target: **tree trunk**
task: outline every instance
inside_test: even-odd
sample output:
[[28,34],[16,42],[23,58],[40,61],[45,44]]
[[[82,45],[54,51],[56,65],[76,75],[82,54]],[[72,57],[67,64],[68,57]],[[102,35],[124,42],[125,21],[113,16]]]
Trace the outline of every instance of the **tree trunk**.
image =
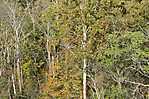
[[12,72],[12,78],[11,76],[12,82],[13,90],[15,97],[16,95],[16,89],[14,77],[14,74]]
[[48,56],[48,63],[47,61],[48,65],[48,71],[49,75],[52,71],[50,70],[52,69],[51,66],[51,57],[50,53],[51,55],[49,47],[50,46],[49,43],[49,34],[48,36],[50,25],[49,27],[50,23],[48,21],[47,26],[47,34],[45,34],[46,36],[46,48]]
[[21,77],[21,72],[20,68],[21,70],[20,65],[20,57],[19,53],[20,55],[19,46],[19,37],[18,30],[16,30],[16,56],[17,62],[16,60],[17,71],[18,81],[19,87],[19,91],[22,92],[22,88]]
[[84,52],[85,51],[84,55],[83,64],[83,99],[87,99],[87,94],[86,96],[87,92],[86,94],[87,90],[86,88],[87,86],[87,78],[86,80],[87,76],[87,69],[86,71],[87,67],[87,61],[85,53],[86,55],[86,48],[87,34],[87,26],[83,23],[85,23],[85,20],[84,11],[86,7],[86,0],[82,0],[80,5],[81,13],[82,22],[83,30],[83,43],[82,44]]
[[[87,67],[87,62],[86,55],[84,55],[83,64],[83,99],[86,99],[86,92],[87,88],[86,90],[87,83],[86,85],[87,81],[86,79],[87,73],[86,69]],[[86,26],[87,25],[83,26],[83,49],[86,50],[86,45],[87,37],[87,33],[86,28],[87,30]]]

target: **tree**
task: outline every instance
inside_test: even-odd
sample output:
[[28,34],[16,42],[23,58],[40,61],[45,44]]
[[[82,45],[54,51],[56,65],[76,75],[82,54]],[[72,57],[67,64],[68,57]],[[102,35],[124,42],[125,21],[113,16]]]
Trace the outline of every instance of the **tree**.
[[75,0],[9,0],[4,1],[2,6],[0,3],[0,7],[4,9],[3,11],[0,9],[0,42],[0,84],[0,98],[34,99],[41,98],[45,99],[54,98],[60,98],[95,99],[109,98],[114,99],[116,98],[121,99],[131,98],[138,99],[144,99],[148,98],[149,67],[148,64],[148,27],[149,15],[148,11],[149,7],[149,2],[146,0]]

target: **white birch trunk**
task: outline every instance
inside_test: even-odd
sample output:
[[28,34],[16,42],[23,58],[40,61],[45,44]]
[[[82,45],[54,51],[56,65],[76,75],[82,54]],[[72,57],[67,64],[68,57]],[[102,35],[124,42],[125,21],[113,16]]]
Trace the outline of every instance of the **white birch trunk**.
[[16,89],[14,77],[14,74],[12,72],[12,78],[11,76],[12,82],[13,90],[15,97],[16,95]]
[[[48,72],[50,75],[51,72],[51,68],[52,70],[51,65],[51,58],[50,53],[51,55],[49,47],[50,46],[49,43],[49,36],[50,35],[46,34],[46,40],[47,38],[46,47],[48,55],[48,63],[47,61],[48,65]],[[49,27],[50,23],[48,21],[47,26],[47,34],[49,31]]]
[[[86,99],[87,98],[86,93],[87,88],[86,90],[87,83],[87,78],[86,80],[87,74],[86,70],[87,66],[87,61],[86,56],[84,56],[83,63],[83,99]],[[84,50],[86,50],[86,46],[87,36],[87,32],[86,28],[87,30],[86,26],[86,24],[83,28],[83,46]]]
[[16,31],[16,54],[17,62],[16,60],[17,71],[18,81],[19,87],[19,91],[22,92],[22,83],[21,76],[20,63],[20,57],[19,53],[20,55],[19,42],[19,34],[17,29]]
[[[84,52],[86,50],[86,46],[87,36],[87,26],[83,23],[85,22],[84,11],[86,7],[86,0],[82,0],[80,6],[82,19],[83,24],[82,22],[83,28],[83,44],[82,44]],[[87,61],[86,56],[84,53],[83,66],[83,99],[87,99],[87,94],[86,96],[87,92],[87,87],[86,89],[87,85],[87,78],[86,80],[87,76],[87,70],[86,72],[87,66]]]

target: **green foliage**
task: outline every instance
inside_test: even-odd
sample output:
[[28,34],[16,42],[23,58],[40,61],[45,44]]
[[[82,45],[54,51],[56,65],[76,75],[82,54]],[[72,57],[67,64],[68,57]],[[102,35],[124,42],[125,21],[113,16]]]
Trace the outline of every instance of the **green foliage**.
[[[16,87],[17,95],[22,96],[28,99],[40,99],[40,95],[44,99],[54,98],[59,99],[73,98],[82,99],[82,78],[83,58],[86,57],[87,61],[87,84],[91,84],[91,86],[87,86],[88,98],[92,97],[97,98],[97,94],[106,99],[130,99],[135,97],[139,99],[148,95],[147,88],[140,85],[133,95],[132,90],[136,89],[137,84],[128,83],[124,80],[128,80],[144,84],[148,84],[149,64],[149,50],[148,31],[149,27],[148,23],[149,19],[149,0],[85,0],[82,9],[81,8],[82,0],[13,0],[7,0],[15,12],[8,11],[10,16],[3,19],[0,18],[1,23],[0,26],[0,66],[0,70],[2,70],[2,76],[0,76],[0,94],[0,99],[2,94],[5,94],[15,96],[13,88],[12,73],[14,76],[14,84]],[[21,94],[19,91],[16,65],[17,56],[16,55],[16,34],[11,23],[16,20],[16,25],[21,22],[19,32],[19,50],[20,68],[22,69],[23,85],[23,90]],[[83,36],[83,27],[87,26],[87,34],[86,49],[82,48]],[[51,65],[52,73],[50,73],[48,69]],[[98,91],[99,92],[95,92],[95,83]],[[101,71],[105,75],[101,78]],[[15,14],[13,18],[10,13]]]
[[[126,80],[130,79],[132,80],[136,80],[139,82],[140,78],[141,80],[141,75],[139,74],[140,70],[140,66],[145,69],[144,73],[147,73],[148,67],[147,69],[148,65],[147,61],[142,61],[147,59],[146,54],[148,57],[148,51],[143,49],[142,46],[144,46],[144,42],[146,42],[146,40],[144,34],[140,32],[134,32],[118,33],[117,32],[115,33],[109,34],[107,37],[107,43],[108,43],[107,47],[102,55],[99,59],[100,60],[99,64],[104,68],[104,71],[106,71],[110,74],[108,75],[115,78],[111,78],[112,80],[117,79],[117,85],[119,81],[122,82],[126,79]],[[110,87],[112,90],[107,90],[111,93],[109,97],[113,99],[117,97],[117,98],[124,99],[127,97],[125,96],[127,93],[127,96],[131,96],[131,94],[130,93],[126,91],[127,90],[132,87],[128,87],[128,89],[127,88],[127,84],[122,87],[125,87],[125,91],[120,91],[118,86],[116,87],[112,87],[113,85]],[[119,92],[126,92],[120,94]],[[133,72],[134,69],[137,72]],[[113,82],[108,82],[111,83]],[[105,93],[106,94],[109,92]],[[142,64],[139,64],[140,63]]]
[[127,90],[124,88],[120,88],[119,86],[113,86],[115,85],[110,86],[109,90],[108,87],[105,93],[107,93],[105,95],[105,99],[110,99],[108,98],[113,99],[126,99],[127,97]]
[[[102,59],[101,57],[103,64],[106,64],[109,68],[116,64],[128,67],[131,63],[129,63],[135,61],[132,59],[139,59],[140,56],[143,51],[141,48],[141,46],[145,40],[143,33],[139,32],[128,32],[123,34],[116,33],[110,34],[107,36],[108,44],[107,48],[105,50]],[[126,65],[127,64],[129,65]]]
[[24,73],[27,77],[27,79],[30,75],[30,72],[31,60],[29,61],[26,63],[25,63],[21,66],[23,66],[22,70],[23,68]]

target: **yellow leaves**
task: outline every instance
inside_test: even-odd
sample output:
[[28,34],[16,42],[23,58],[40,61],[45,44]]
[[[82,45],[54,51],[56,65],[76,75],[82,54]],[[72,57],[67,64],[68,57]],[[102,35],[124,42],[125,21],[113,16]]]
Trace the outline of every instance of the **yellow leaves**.
[[29,77],[30,75],[30,70],[31,60],[29,60],[29,61],[23,64],[23,69],[22,67],[24,74],[25,72],[25,76]]
[[[58,58],[55,58],[53,64],[51,64],[52,68],[52,69],[54,72],[54,76],[49,74],[48,77],[48,81],[47,79],[46,85],[45,83],[42,87],[42,91],[48,95],[58,98],[59,97],[61,99],[68,97],[72,97],[73,93],[73,91],[77,91],[75,90],[79,91],[77,92],[78,96],[82,96],[80,95],[81,93],[81,89],[80,91],[81,85],[81,81],[79,77],[81,76],[79,72],[78,74],[78,70],[77,72],[72,66],[72,68],[68,65],[72,65],[68,62],[71,62],[70,58],[69,53],[66,53],[66,55],[63,61],[65,61],[64,63],[60,63],[60,59],[59,61]],[[75,94],[74,96],[76,97]]]
[[64,84],[60,82],[59,79],[54,78],[50,76],[49,75],[47,83],[44,85],[42,89],[43,89],[43,92],[49,94],[54,97],[63,97],[67,94],[65,93],[69,93],[64,89],[63,85]]

